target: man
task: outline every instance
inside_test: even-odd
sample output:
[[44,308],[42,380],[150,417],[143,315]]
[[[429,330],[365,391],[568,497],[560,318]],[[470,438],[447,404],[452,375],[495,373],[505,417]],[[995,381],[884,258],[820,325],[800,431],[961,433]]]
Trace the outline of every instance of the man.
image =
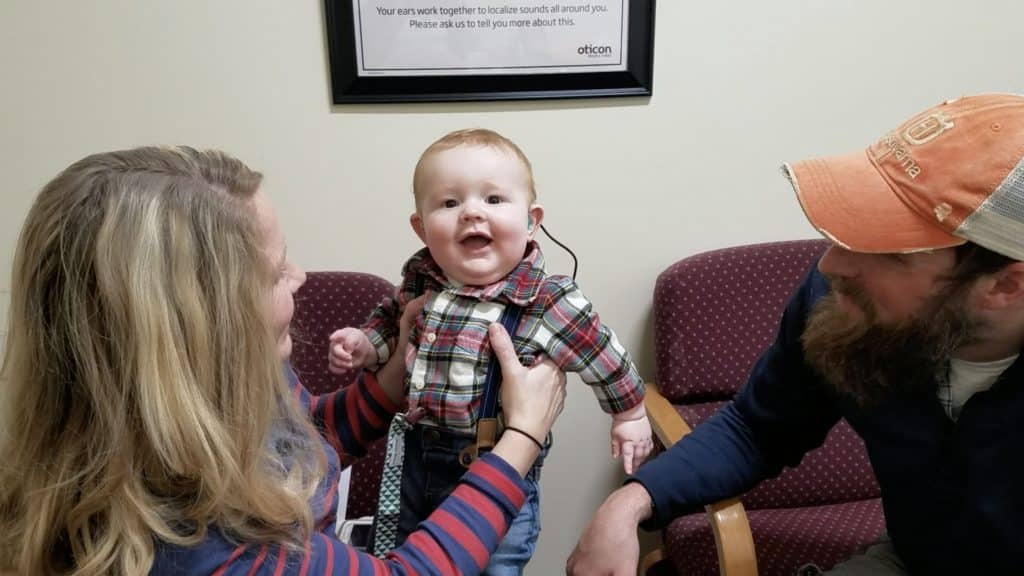
[[952,100],[922,112],[860,153],[801,162],[783,167],[810,222],[833,243],[786,307],[776,341],[762,356],[734,401],[658,458],[645,465],[600,507],[567,563],[570,575],[634,574],[637,558],[636,525],[657,528],[710,502],[743,493],[758,482],[798,463],[805,453],[821,444],[830,428],[844,417],[864,440],[881,490],[888,531],[869,549],[834,568],[828,574],[1024,574],[1024,360],[1017,361],[1024,334],[1024,96],[989,94]]

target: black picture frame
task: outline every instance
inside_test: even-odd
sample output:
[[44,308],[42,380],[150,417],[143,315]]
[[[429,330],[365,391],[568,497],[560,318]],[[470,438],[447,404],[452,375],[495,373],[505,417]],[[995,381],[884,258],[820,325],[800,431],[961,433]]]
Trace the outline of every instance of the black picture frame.
[[325,0],[325,21],[333,104],[433,102],[452,101],[584,98],[623,96],[651,96],[653,88],[653,71],[655,0],[630,0],[628,8],[627,62],[625,71],[540,74],[528,74],[425,76],[359,76],[357,72],[355,23],[353,13],[353,0]]

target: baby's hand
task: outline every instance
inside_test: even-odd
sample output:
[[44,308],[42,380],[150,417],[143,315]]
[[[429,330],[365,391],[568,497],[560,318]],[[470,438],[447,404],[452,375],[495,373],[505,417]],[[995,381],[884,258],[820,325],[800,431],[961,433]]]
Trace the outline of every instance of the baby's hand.
[[652,432],[648,418],[641,403],[639,411],[634,410],[614,416],[611,431],[612,458],[622,457],[625,474],[632,474],[653,450]]
[[337,374],[352,370],[357,370],[377,364],[377,354],[375,349],[366,334],[357,328],[347,327],[331,333],[328,359],[329,363],[328,368],[330,372]]

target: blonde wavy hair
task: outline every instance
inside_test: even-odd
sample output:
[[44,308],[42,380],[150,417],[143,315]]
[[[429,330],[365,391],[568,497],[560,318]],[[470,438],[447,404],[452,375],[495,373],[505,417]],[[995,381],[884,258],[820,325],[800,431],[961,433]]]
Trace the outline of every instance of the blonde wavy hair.
[[[249,204],[263,177],[225,153],[178,147],[137,149],[93,155],[73,164],[43,188],[27,216],[15,254],[8,335],[0,379],[5,430],[0,437],[0,569],[25,574],[146,574],[151,569],[156,539],[183,546],[199,543],[211,528],[237,541],[300,544],[313,530],[309,501],[325,471],[325,457],[314,430],[289,392],[270,323],[270,294],[276,272],[263,251],[262,231]],[[268,447],[283,432],[292,436],[287,455]]]

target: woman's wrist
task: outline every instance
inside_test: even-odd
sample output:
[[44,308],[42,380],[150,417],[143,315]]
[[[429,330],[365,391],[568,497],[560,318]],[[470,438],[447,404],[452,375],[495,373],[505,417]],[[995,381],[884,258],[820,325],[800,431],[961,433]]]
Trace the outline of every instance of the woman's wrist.
[[517,471],[521,477],[525,478],[540,452],[535,442],[531,439],[522,434],[503,434],[492,450],[493,454],[500,457]]
[[506,426],[504,431],[508,432],[508,431],[520,434],[532,441],[539,450],[543,450],[543,443],[531,434],[528,432],[520,428],[511,426]]
[[527,436],[538,443],[543,445],[552,425],[552,422],[547,422],[542,419],[526,418],[521,415],[509,415],[506,411],[502,423],[503,430],[515,430]]

